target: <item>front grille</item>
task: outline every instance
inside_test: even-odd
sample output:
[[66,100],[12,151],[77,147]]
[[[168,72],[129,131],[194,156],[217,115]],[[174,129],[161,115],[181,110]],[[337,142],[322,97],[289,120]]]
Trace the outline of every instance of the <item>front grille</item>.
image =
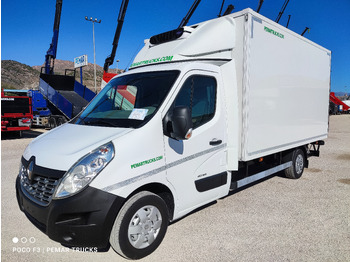
[[48,177],[41,176],[37,175],[34,175],[32,180],[30,180],[25,170],[21,170],[20,178],[22,190],[26,195],[28,197],[39,205],[46,206],[50,203],[53,195],[58,184],[59,180],[59,179]]

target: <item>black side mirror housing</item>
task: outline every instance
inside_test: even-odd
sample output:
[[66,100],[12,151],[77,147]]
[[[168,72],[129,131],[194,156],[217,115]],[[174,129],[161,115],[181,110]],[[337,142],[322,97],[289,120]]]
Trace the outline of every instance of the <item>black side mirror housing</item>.
[[171,128],[173,130],[169,130],[169,133],[171,137],[177,140],[186,140],[190,138],[192,134],[192,119],[190,109],[186,106],[178,106],[173,109],[168,118],[170,122]]

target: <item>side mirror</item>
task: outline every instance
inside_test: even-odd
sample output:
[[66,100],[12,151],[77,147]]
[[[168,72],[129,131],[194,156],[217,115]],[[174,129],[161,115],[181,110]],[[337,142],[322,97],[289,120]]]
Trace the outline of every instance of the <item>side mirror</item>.
[[186,140],[190,138],[192,134],[192,119],[190,109],[186,106],[179,106],[174,108],[170,117],[170,119],[172,127],[172,131],[170,132],[170,136],[175,139],[178,140]]

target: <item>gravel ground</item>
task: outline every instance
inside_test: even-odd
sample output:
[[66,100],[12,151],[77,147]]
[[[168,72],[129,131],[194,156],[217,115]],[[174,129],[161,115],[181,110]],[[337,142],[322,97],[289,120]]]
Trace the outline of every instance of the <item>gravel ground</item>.
[[[326,141],[326,145],[321,148],[321,158],[310,158],[310,166],[299,180],[292,180],[276,176],[218,201],[170,225],[164,240],[158,249],[141,261],[221,261],[350,261],[350,115],[331,116],[329,137]],[[44,129],[25,133],[22,139],[7,138],[2,140],[1,149],[1,228],[2,232],[1,245],[2,261],[127,261],[112,251],[101,253],[94,253],[75,251],[63,247],[50,239],[33,226],[18,208],[15,195],[15,182],[22,153],[29,142]]]

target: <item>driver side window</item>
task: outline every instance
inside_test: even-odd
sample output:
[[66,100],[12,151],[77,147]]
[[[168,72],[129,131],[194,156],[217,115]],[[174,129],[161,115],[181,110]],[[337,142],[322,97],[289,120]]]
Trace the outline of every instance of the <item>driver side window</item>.
[[189,107],[192,116],[193,128],[194,129],[206,123],[212,119],[215,113],[216,103],[216,92],[217,86],[216,79],[212,77],[200,75],[193,75],[188,78],[185,82],[176,98],[174,102],[174,107],[179,106],[185,106]]

